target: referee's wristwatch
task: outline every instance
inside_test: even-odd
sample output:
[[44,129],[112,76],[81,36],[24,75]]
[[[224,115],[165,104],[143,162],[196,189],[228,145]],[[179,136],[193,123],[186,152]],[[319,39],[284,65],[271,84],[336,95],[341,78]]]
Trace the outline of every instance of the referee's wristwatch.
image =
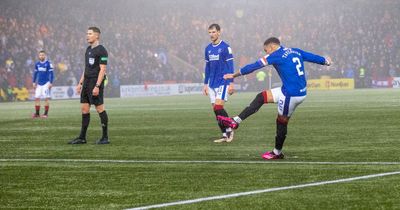
[[98,84],[96,84],[95,87],[100,88],[100,85]]

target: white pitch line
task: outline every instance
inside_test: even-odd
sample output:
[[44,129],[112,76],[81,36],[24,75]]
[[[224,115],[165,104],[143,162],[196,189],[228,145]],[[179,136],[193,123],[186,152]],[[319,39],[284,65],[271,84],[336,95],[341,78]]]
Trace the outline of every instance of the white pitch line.
[[225,160],[117,160],[95,159],[0,159],[0,162],[73,162],[78,163],[82,162],[99,163],[140,163],[163,164],[223,164],[286,164],[309,165],[400,165],[400,162],[321,162],[315,161],[317,162],[309,161],[239,161],[231,160],[233,161]]
[[197,203],[206,201],[226,199],[229,198],[244,196],[264,193],[271,192],[287,190],[294,189],[302,188],[332,184],[340,183],[373,178],[400,174],[400,171],[396,171],[394,172],[382,173],[378,174],[374,174],[356,177],[342,179],[327,181],[317,182],[305,184],[288,186],[251,191],[231,194],[222,195],[195,199],[166,203],[152,205],[132,208],[126,209],[127,210],[143,210],[155,208],[161,208],[171,206],[189,204]]

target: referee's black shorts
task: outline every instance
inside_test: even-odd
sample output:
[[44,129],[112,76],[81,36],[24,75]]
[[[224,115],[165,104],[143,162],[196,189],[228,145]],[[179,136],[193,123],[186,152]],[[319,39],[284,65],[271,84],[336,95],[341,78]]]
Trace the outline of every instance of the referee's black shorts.
[[83,82],[83,84],[81,92],[80,103],[89,103],[91,106],[92,104],[96,106],[101,105],[104,103],[103,95],[104,85],[104,79],[99,88],[99,92],[98,96],[93,96],[93,94],[92,93],[97,81],[97,78],[85,78]]

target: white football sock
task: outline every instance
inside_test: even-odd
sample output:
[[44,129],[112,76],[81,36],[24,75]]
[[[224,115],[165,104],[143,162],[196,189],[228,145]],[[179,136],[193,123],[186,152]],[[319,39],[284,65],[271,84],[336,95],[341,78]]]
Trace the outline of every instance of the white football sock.
[[233,119],[235,122],[240,123],[242,122],[242,120],[239,116],[235,116]]
[[281,150],[279,150],[275,148],[274,147],[273,152],[274,154],[279,155],[281,154]]

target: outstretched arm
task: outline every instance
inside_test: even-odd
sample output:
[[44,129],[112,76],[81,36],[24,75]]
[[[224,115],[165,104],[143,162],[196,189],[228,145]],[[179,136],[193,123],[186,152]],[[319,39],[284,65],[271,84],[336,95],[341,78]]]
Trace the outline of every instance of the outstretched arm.
[[264,63],[259,60],[251,64],[249,64],[240,69],[233,74],[226,74],[224,75],[224,79],[232,79],[239,76],[249,74],[259,69],[264,67],[265,66]]
[[327,65],[327,66],[331,65],[332,62],[330,58],[329,57],[325,58],[321,56],[308,52],[304,51],[301,50],[301,53],[304,61],[305,61],[322,65]]

